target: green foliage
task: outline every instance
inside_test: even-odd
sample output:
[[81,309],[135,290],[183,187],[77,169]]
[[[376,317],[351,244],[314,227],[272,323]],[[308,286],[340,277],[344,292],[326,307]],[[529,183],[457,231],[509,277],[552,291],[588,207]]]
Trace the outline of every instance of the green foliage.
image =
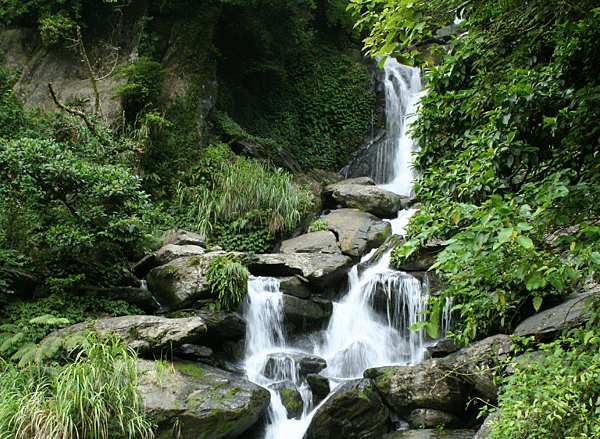
[[68,437],[111,438],[152,438],[153,425],[144,418],[142,397],[137,387],[138,375],[135,353],[115,337],[105,338],[91,334],[78,349],[74,361],[57,370],[36,366],[27,366],[21,370],[6,362],[0,362],[0,437],[20,437],[52,439]]
[[310,225],[307,231],[310,232],[314,232],[319,231],[328,230],[328,221],[321,218],[314,220]]
[[[4,306],[0,313],[0,358],[10,358],[21,350],[21,354],[11,359],[17,360],[26,352],[35,347],[32,352],[38,351],[42,352],[47,350],[45,346],[38,347],[37,343],[44,337],[57,328],[57,324],[76,323],[87,321],[92,314],[100,312],[114,316],[144,314],[140,309],[123,301],[103,298],[79,297],[62,290],[33,301],[14,300]],[[52,354],[57,353],[62,356],[64,352],[56,350]],[[40,353],[44,359],[52,355]],[[60,348],[63,346],[54,346],[53,348]]]
[[500,380],[501,388],[499,395],[499,418],[493,424],[489,439],[514,438],[542,439],[553,438],[594,438],[600,436],[600,401],[598,397],[600,390],[600,361],[599,340],[596,335],[585,340],[587,332],[583,328],[576,330],[554,342],[541,347],[541,357],[532,358],[526,355],[518,361],[513,361],[514,373]]
[[247,284],[249,276],[249,272],[247,268],[238,261],[236,257],[230,255],[226,256],[217,256],[210,259],[208,267],[206,271],[207,283],[210,285],[212,293],[217,296],[214,307],[218,310],[223,309],[232,310],[243,298],[247,290]]
[[[4,184],[0,185],[2,199],[11,198],[17,206],[22,205],[24,216],[31,215],[30,209],[37,209],[37,217],[40,222],[37,226],[39,250],[47,252],[60,259],[75,255],[91,255],[100,253],[116,262],[122,255],[124,250],[131,249],[142,241],[147,232],[151,213],[148,197],[140,189],[139,179],[120,166],[97,164],[81,156],[77,152],[51,141],[23,139],[0,143],[0,175]],[[8,237],[15,236],[19,231],[8,230],[3,232]]]
[[307,194],[291,188],[291,175],[281,169],[270,170],[267,166],[248,158],[238,157],[231,163],[231,151],[224,145],[208,146],[204,159],[198,167],[198,172],[188,184],[179,186],[174,214],[200,233],[209,236],[213,235],[218,243],[229,249],[244,251],[264,251],[276,233],[281,233],[295,226],[301,218],[301,213],[307,206]]
[[0,50],[0,138],[8,138],[13,136],[17,133],[23,117],[23,112],[21,107],[17,101],[15,94],[12,88],[18,78],[16,74],[8,68],[3,66],[5,59],[4,52]]
[[589,116],[597,113],[600,84],[598,80],[598,11],[592,12],[584,4],[572,5],[539,0],[532,2],[493,2],[483,8],[467,8],[462,26],[469,32],[454,41],[452,49],[441,65],[427,69],[429,94],[421,100],[420,117],[413,127],[413,136],[421,146],[414,163],[419,172],[414,191],[424,207],[413,218],[406,243],[394,251],[393,260],[398,263],[413,256],[431,239],[442,239],[444,246],[433,267],[443,273],[448,286],[441,297],[454,296],[454,311],[459,313],[454,334],[464,342],[501,331],[508,332],[518,321],[513,319],[540,310],[546,296],[569,293],[578,281],[596,273],[600,262],[598,219],[598,143],[599,118]]

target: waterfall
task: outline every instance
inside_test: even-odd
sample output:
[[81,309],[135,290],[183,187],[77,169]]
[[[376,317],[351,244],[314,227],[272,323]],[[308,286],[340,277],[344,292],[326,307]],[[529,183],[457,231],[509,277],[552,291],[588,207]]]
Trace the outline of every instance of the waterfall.
[[[314,411],[312,398],[305,380],[300,375],[293,357],[298,354],[316,355],[326,360],[328,366],[319,374],[329,378],[331,384],[339,383],[346,379],[361,377],[366,368],[389,365],[409,365],[422,361],[426,338],[424,331],[412,331],[407,328],[425,318],[422,312],[426,310],[428,288],[421,288],[421,283],[410,275],[389,268],[390,256],[389,252],[375,264],[368,267],[359,275],[355,266],[349,274],[349,290],[342,299],[334,303],[332,316],[327,327],[308,344],[295,345],[287,340],[283,324],[282,295],[277,278],[251,277],[244,305],[244,315],[247,321],[247,339],[244,366],[251,380],[270,389],[272,397],[264,439],[302,439]],[[401,65],[389,58],[384,65],[386,93],[387,136],[377,168],[378,180],[386,182],[384,188],[402,195],[410,195],[415,171],[410,166],[414,145],[407,133],[410,117],[422,92],[419,69]],[[279,382],[290,382],[300,391],[304,404],[304,411],[300,420],[287,419],[287,413],[278,393],[272,386]],[[393,234],[402,234],[411,212],[403,211],[397,219],[391,221]],[[442,324],[449,322],[449,303]]]

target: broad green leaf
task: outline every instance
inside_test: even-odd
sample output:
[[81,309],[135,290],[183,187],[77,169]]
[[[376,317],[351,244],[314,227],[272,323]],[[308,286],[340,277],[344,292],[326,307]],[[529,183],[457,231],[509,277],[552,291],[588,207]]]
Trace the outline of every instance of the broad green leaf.
[[540,308],[543,300],[543,298],[539,296],[537,296],[533,298],[533,306],[536,312],[539,311]]
[[407,328],[413,331],[417,331],[421,329],[425,326],[427,325],[427,321],[420,321],[411,326]]
[[526,249],[529,249],[534,247],[534,245],[532,241],[528,236],[522,235],[518,235],[516,238],[517,243]]

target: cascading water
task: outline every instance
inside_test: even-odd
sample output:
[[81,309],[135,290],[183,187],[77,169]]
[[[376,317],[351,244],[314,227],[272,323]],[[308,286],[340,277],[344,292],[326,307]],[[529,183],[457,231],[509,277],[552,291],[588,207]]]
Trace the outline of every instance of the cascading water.
[[[302,438],[314,412],[311,395],[305,380],[301,378],[293,358],[297,353],[316,355],[326,360],[328,366],[319,373],[329,378],[332,384],[347,379],[361,377],[366,368],[397,364],[405,365],[417,363],[423,359],[425,336],[423,331],[413,331],[406,329],[424,317],[420,313],[426,309],[427,296],[419,281],[410,275],[389,268],[389,252],[375,264],[367,268],[359,275],[355,266],[349,276],[349,292],[334,307],[330,321],[323,334],[308,347],[299,348],[287,342],[283,327],[282,294],[279,290],[279,280],[272,278],[250,277],[244,312],[247,323],[246,355],[244,365],[251,380],[270,389],[272,397],[268,425],[265,434],[265,439],[285,439]],[[387,149],[393,150],[393,154],[381,154],[381,163],[376,165],[387,190],[403,195],[411,194],[414,172],[410,166],[414,145],[406,133],[408,121],[406,115],[413,112],[421,93],[420,73],[418,69],[399,65],[395,60],[388,59],[384,66],[386,79]],[[289,419],[278,392],[272,389],[279,383],[286,382],[298,389],[304,402],[304,410],[300,420]],[[398,219],[391,221],[393,233],[400,234],[410,214],[403,212]]]

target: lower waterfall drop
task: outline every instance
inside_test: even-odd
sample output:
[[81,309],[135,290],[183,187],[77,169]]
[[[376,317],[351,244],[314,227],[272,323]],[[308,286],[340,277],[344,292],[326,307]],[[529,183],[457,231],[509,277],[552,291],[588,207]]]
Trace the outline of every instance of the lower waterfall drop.
[[[392,365],[410,365],[422,361],[427,339],[424,330],[412,331],[407,328],[423,319],[427,304],[427,289],[423,289],[419,280],[405,273],[389,268],[390,251],[359,274],[356,266],[350,271],[348,292],[334,306],[328,326],[316,336],[297,345],[286,339],[284,327],[283,302],[278,280],[273,278],[251,277],[243,310],[247,323],[246,354],[244,364],[249,379],[269,389],[272,397],[264,439],[302,439],[316,410],[306,379],[300,372],[296,359],[305,356],[316,356],[326,361],[326,368],[318,373],[328,379],[332,388],[350,379],[362,377],[364,370],[373,367]],[[414,173],[411,163],[414,145],[407,133],[407,115],[415,112],[417,101],[422,96],[420,70],[398,64],[395,60],[388,59],[384,67],[386,78],[387,149],[393,149],[393,153],[380,158],[385,162],[374,165],[382,171],[381,180],[388,183],[380,186],[401,195],[411,195]],[[290,419],[277,389],[282,386],[293,387],[302,396],[303,410],[298,419]],[[405,225],[413,211],[402,211],[397,219],[391,221],[393,234],[403,234]],[[446,312],[443,323],[447,322],[450,316]],[[364,262],[372,255],[365,255]]]

